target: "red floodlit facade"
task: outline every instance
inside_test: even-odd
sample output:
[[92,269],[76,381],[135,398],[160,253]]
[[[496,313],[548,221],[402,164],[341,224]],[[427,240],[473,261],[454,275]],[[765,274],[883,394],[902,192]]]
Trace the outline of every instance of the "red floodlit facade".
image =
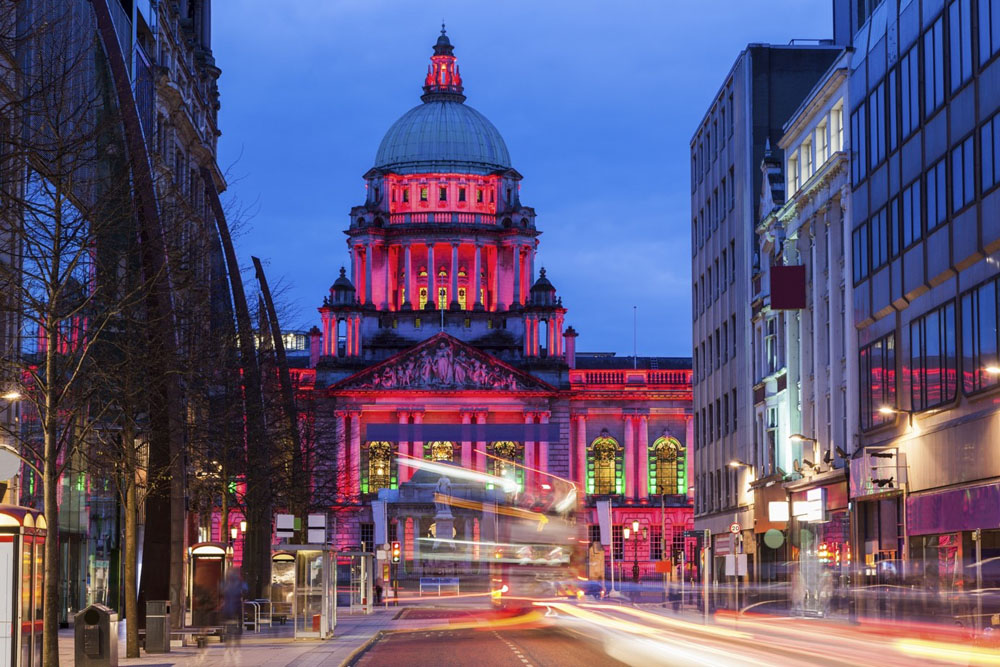
[[[651,561],[669,557],[685,544],[683,530],[693,528],[690,476],[691,408],[691,367],[689,358],[646,357],[637,359],[576,352],[577,333],[564,322],[567,311],[543,268],[534,269],[538,237],[534,209],[519,201],[520,174],[513,168],[501,135],[486,118],[467,105],[451,43],[442,30],[424,84],[423,103],[406,113],[389,130],[368,173],[366,203],[351,210],[347,241],[350,258],[319,308],[320,325],[311,331],[308,366],[294,371],[316,440],[334,454],[335,466],[315,474],[336,476],[336,546],[343,550],[373,543],[373,499],[386,501],[389,527],[385,542],[400,541],[402,572],[415,576],[425,571],[417,539],[428,534],[434,510],[406,500],[416,483],[413,468],[399,463],[408,458],[437,460],[492,474],[513,461],[520,493],[543,493],[549,474],[573,481],[586,498],[583,520],[596,537],[595,500],[612,500],[616,562],[637,560],[643,573],[654,571]],[[460,538],[478,542],[481,534],[477,519],[456,514],[455,531]],[[535,426],[540,436],[470,438],[468,426],[482,426],[480,433],[530,433]],[[425,435],[422,440],[382,437],[395,424]],[[646,536],[622,544],[621,527],[640,521]]]

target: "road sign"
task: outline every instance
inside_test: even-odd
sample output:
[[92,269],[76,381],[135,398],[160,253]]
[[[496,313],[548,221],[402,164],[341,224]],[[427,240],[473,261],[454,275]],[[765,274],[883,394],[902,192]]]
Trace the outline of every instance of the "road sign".
[[17,475],[20,470],[21,462],[19,456],[13,450],[8,449],[4,446],[0,446],[0,481],[4,481],[12,478]]
[[684,537],[691,538],[707,539],[707,535],[708,531],[704,530],[684,530]]
[[733,522],[729,527],[729,531],[733,534],[738,534],[742,531],[741,524]]

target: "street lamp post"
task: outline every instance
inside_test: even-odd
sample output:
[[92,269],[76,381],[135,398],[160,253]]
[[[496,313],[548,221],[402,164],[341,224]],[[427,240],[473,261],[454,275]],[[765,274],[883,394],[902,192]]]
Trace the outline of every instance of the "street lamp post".
[[[633,544],[633,552],[634,558],[633,563],[632,576],[634,584],[638,585],[639,579],[638,553],[640,532],[640,523],[637,519],[632,521],[631,530],[627,526],[623,528],[623,540],[628,541],[631,533]],[[644,541],[648,537],[648,528],[642,528],[641,536]]]

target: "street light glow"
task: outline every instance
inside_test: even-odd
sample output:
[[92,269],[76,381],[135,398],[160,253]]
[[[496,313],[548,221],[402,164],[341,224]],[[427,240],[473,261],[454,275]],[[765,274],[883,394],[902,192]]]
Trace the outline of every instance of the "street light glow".
[[788,435],[788,439],[792,441],[803,442],[818,442],[817,439],[809,437],[799,433]]
[[983,368],[983,371],[991,375],[1000,375],[1000,366],[996,365],[990,365]]
[[1,395],[0,396],[3,400],[14,402],[19,400],[22,398],[22,394],[15,390],[10,390]]

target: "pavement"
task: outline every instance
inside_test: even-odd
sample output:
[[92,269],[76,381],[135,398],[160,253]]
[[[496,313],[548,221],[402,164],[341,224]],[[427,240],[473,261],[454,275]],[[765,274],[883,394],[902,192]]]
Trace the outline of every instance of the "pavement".
[[[176,647],[166,654],[147,654],[143,651],[140,658],[125,659],[125,622],[119,623],[119,665],[126,666],[164,667],[171,666],[194,667],[336,667],[344,663],[382,631],[415,629],[441,622],[430,619],[400,618],[400,608],[391,607],[377,610],[370,615],[354,615],[340,613],[333,638],[324,641],[314,640],[293,640],[291,626],[279,626],[257,633],[245,632],[240,641],[229,644],[210,642],[204,649],[194,646]],[[59,630],[60,665],[67,666],[74,665],[74,629]]]

